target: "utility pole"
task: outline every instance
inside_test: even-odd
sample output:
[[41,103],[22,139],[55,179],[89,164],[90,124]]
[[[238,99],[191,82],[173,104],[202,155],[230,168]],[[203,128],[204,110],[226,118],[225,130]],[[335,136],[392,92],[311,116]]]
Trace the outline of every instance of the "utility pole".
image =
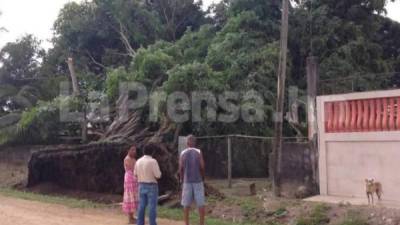
[[277,75],[278,79],[277,92],[277,97],[275,117],[275,135],[273,151],[270,158],[270,165],[274,196],[279,197],[281,193],[281,181],[280,177],[281,173],[282,144],[283,119],[283,115],[285,95],[286,72],[287,62],[287,56],[288,34],[288,28],[289,0],[282,0],[282,17],[281,26],[280,49],[279,66]]
[[311,56],[307,58],[307,96],[308,130],[308,139],[310,144],[311,156],[312,168],[313,176],[312,183],[316,191],[318,190],[319,179],[318,170],[318,159],[319,155],[318,150],[318,144],[317,140],[318,136],[317,115],[316,108],[317,86],[318,82],[318,62],[317,57]]

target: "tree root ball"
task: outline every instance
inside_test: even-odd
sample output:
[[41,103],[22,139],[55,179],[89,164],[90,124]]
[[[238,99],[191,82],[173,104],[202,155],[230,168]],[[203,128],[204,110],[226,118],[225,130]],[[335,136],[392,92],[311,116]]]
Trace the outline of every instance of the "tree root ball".
[[[94,144],[69,146],[60,146],[42,151],[34,152],[29,162],[28,187],[32,187],[43,182],[51,182],[65,188],[86,191],[119,194],[123,193],[123,187],[124,173],[123,160],[129,147],[128,145],[119,143],[98,143]],[[161,146],[159,151],[155,152],[155,157],[158,161],[163,175],[162,179],[159,181],[160,193],[165,193],[168,191],[175,191],[178,187],[176,178],[177,164],[177,159],[168,155],[168,151],[163,151]]]

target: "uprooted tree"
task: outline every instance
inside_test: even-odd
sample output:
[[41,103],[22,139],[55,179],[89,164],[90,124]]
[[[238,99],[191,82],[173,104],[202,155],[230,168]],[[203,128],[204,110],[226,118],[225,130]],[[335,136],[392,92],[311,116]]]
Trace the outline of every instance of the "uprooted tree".
[[[192,133],[201,135],[225,134],[241,132],[250,135],[271,136],[273,124],[273,108],[276,96],[276,72],[279,48],[278,44],[280,15],[280,1],[248,0],[236,0],[224,1],[214,6],[213,18],[206,18],[200,7],[191,0],[174,0],[170,8],[158,1],[97,0],[88,2],[66,4],[55,24],[54,47],[47,52],[39,65],[35,60],[37,54],[17,54],[29,57],[7,57],[7,53],[0,59],[3,65],[0,69],[1,89],[0,98],[0,143],[46,144],[63,142],[58,135],[79,136],[80,124],[61,123],[59,116],[60,105],[67,105],[77,110],[88,105],[86,98],[88,92],[95,91],[112,103],[110,120],[99,124],[89,118],[88,122],[93,126],[89,141],[118,142],[128,146],[134,144],[140,148],[148,142],[157,142],[160,148],[158,155],[164,173],[176,186],[177,150],[177,136]],[[400,70],[400,45],[396,38],[400,35],[400,24],[378,14],[384,12],[385,0],[324,0],[320,1],[298,1],[299,5],[290,9],[288,85],[295,85],[300,89],[306,90],[305,59],[311,53],[320,59],[321,78],[332,78],[337,79],[357,73],[381,73]],[[161,92],[168,94],[179,91],[189,94],[193,91],[210,91],[218,95],[228,90],[241,93],[235,103],[265,112],[265,120],[260,123],[250,123],[240,119],[231,123],[218,123],[214,121],[175,123],[169,116],[164,97],[155,97],[160,99],[154,118],[150,119],[149,103],[139,110],[126,110],[129,94],[119,96],[120,82],[138,82],[144,85],[150,94]],[[65,80],[69,74],[66,62],[68,57],[74,57],[77,77],[84,98],[64,97],[51,91],[59,80]],[[300,122],[305,116],[294,106],[288,115],[289,124],[285,122],[284,132],[285,136],[304,135],[304,127]],[[371,87],[398,86],[398,76],[383,82],[378,79],[360,79],[359,90],[367,90]],[[254,90],[265,96],[263,104],[244,98],[243,92]],[[72,149],[64,152],[69,157],[77,156]],[[11,48],[31,53],[30,48]],[[224,113],[224,109],[216,105],[217,113]],[[15,73],[23,80],[10,79]],[[34,70],[21,70],[23,64],[29,64],[23,68],[34,68]],[[123,116],[119,115],[120,110],[128,112]],[[19,106],[6,108],[8,104]],[[27,76],[33,71],[35,76]],[[186,112],[184,106],[180,112]]]

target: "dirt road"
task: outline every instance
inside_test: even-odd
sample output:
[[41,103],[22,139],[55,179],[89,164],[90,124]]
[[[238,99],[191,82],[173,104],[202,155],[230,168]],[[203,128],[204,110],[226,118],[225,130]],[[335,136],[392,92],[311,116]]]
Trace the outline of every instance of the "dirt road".
[[[5,197],[0,195],[0,224],[5,225],[67,225],[115,225],[126,224],[125,216],[115,210],[101,209],[72,209],[61,205],[49,204]],[[159,225],[181,225],[182,223],[175,221],[163,220],[159,220]]]

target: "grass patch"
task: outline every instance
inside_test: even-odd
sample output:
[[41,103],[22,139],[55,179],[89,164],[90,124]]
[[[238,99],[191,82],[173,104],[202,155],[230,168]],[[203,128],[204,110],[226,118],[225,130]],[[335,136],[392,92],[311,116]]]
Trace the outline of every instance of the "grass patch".
[[369,225],[369,224],[366,219],[362,218],[362,216],[358,213],[354,211],[350,211],[346,217],[343,222],[340,223],[340,225]]
[[288,211],[287,212],[286,208],[281,208],[277,209],[274,213],[274,216],[277,218],[283,217],[287,215]]
[[330,208],[330,207],[324,204],[317,204],[309,215],[300,217],[296,224],[299,225],[321,225],[328,224],[330,220],[327,214]]
[[[72,208],[105,208],[109,205],[104,204],[96,203],[86,200],[83,200],[66,197],[44,195],[35,193],[16,190],[11,189],[7,188],[0,188],[0,195],[4,196],[32,201],[45,202],[43,203],[56,204],[63,205]],[[162,218],[180,221],[183,220],[183,213],[181,209],[174,209],[163,207],[158,207],[158,214],[161,219]],[[207,225],[259,225],[254,223],[235,223],[227,221],[224,221],[220,219],[207,217],[206,222]],[[191,218],[192,223],[194,224],[199,221],[199,217],[197,213],[192,213]],[[270,225],[275,225],[274,223]]]
[[[183,213],[182,209],[173,209],[162,206],[158,208],[158,214],[160,218],[170,219],[173,220],[182,221],[183,219]],[[208,225],[260,225],[252,222],[235,223],[230,221],[225,221],[221,219],[206,217],[206,219],[205,223]],[[190,217],[191,224],[197,224],[199,220],[199,216],[198,213],[193,210],[191,214],[191,219]],[[269,224],[272,225],[276,225],[274,224]]]
[[350,218],[352,219],[347,219],[341,223],[339,224],[342,225],[369,225],[368,222],[367,223],[364,219],[358,218]]
[[95,203],[91,201],[58,196],[53,196],[38,194],[30,192],[20,191],[7,188],[0,188],[0,195],[27,200],[32,201],[37,201],[52,204],[57,204],[64,205],[71,208],[103,208],[107,206],[108,205],[97,203]]
[[[0,195],[15,198],[46,203],[53,204],[63,205],[72,208],[105,208],[110,205],[98,203],[86,200],[82,200],[73,198],[60,196],[54,196],[46,195],[23,191],[16,190],[8,188],[0,188]],[[183,221],[183,213],[182,209],[174,209],[161,206],[158,209],[158,216],[162,218],[179,221]],[[257,209],[258,205],[257,201],[253,198],[243,198],[245,199],[239,198],[225,200],[233,204],[237,204],[241,206],[243,210],[249,213],[253,210]],[[218,218],[206,217],[206,224],[209,225],[262,225],[257,223],[251,221],[239,222],[226,221]],[[196,210],[192,211],[190,220],[192,224],[196,224],[199,220],[199,216]],[[274,222],[263,224],[264,225],[282,225],[282,224]]]
[[259,201],[253,197],[230,197],[232,198],[227,198],[223,201],[228,205],[237,205],[241,207],[241,209],[245,215],[250,215],[253,213],[254,213],[262,207]]

